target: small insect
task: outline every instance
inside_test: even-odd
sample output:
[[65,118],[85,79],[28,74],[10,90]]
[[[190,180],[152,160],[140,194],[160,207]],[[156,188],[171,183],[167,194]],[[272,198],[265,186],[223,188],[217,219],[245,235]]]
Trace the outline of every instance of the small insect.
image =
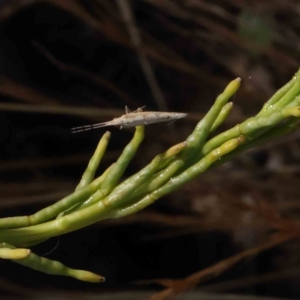
[[186,113],[170,112],[142,111],[144,107],[140,108],[135,111],[131,112],[126,105],[125,107],[125,114],[118,118],[114,118],[113,120],[106,122],[83,126],[77,127],[71,129],[72,133],[75,133],[95,129],[103,127],[112,126],[120,126],[120,129],[125,128],[133,127],[141,125],[146,125],[170,121],[174,121],[178,119],[186,117],[187,115]]

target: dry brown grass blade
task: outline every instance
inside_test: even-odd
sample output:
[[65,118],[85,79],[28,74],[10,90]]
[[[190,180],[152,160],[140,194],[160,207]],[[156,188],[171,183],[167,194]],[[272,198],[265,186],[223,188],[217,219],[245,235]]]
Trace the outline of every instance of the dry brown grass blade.
[[39,92],[34,89],[16,82],[1,75],[0,80],[0,95],[8,96],[17,100],[25,102],[31,104],[9,103],[0,103],[0,110],[5,111],[28,112],[33,113],[68,114],[66,115],[84,116],[90,118],[91,120],[95,120],[99,121],[99,117],[104,117],[111,118],[122,115],[124,112],[123,110],[111,109],[98,109],[91,107],[76,107],[61,105],[59,104],[59,100],[48,97]]
[[89,156],[84,154],[85,155],[71,155],[63,157],[54,157],[42,158],[26,159],[11,161],[12,162],[5,161],[1,161],[0,166],[0,172],[14,171],[22,169],[31,169],[33,165],[35,169],[36,168],[41,168],[53,166],[80,164],[89,160]]
[[[121,29],[115,23],[108,19],[102,19],[101,22],[96,19],[86,11],[84,7],[80,5],[77,1],[71,0],[60,1],[60,0],[21,0],[2,6],[0,12],[0,22],[8,19],[23,8],[38,3],[47,3],[55,6],[75,16],[105,36],[109,40],[119,45],[135,50],[135,48],[131,42]],[[174,60],[171,55],[159,53],[155,48],[150,45],[145,46],[139,49],[148,57],[154,60],[164,66],[166,66],[178,71],[190,74],[197,76],[202,73],[192,65],[186,62],[182,59],[178,59]]]
[[79,116],[85,117],[95,121],[99,121],[99,119],[105,117],[106,120],[116,117],[118,117],[124,114],[124,110],[116,109],[98,109],[93,107],[77,106],[71,107],[73,106],[59,105],[33,105],[29,104],[9,103],[0,103],[0,111],[8,111],[23,112],[34,113],[57,114]]
[[257,193],[255,193],[255,199],[257,200],[257,204],[254,208],[255,212],[266,220],[270,226],[271,227],[278,229],[286,229],[289,227],[293,228],[294,226],[295,228],[295,223],[286,219],[282,218],[279,213],[271,203],[263,199],[261,195]]
[[[142,54],[146,55],[162,65],[165,65],[182,72],[197,75],[201,80],[209,82],[208,78],[197,68],[191,64],[180,54],[174,48],[170,47],[163,41],[158,40],[155,36],[148,34],[150,33],[142,28],[138,28],[141,36],[140,38],[145,42],[139,45],[139,49]],[[119,16],[115,14],[115,8],[112,3],[100,2],[96,2],[106,7],[106,12],[109,13],[110,20],[115,24],[119,24],[123,29],[123,22],[120,22]],[[225,85],[227,82],[221,79],[221,77],[217,79],[217,84]],[[96,6],[95,9],[99,14],[99,8],[102,16],[102,7],[100,8]],[[132,43],[132,48],[134,48]]]
[[17,13],[25,7],[29,6],[38,2],[40,1],[38,0],[18,0],[14,1],[6,1],[11,3],[8,4],[6,3],[0,7],[0,20],[3,21],[7,20],[8,19],[13,15]]
[[[4,295],[8,292],[14,295],[18,295],[18,299],[20,296],[21,298],[26,299],[27,297],[27,299],[32,297],[32,289],[22,286],[11,281],[6,280],[2,278],[0,280],[0,287],[2,295],[4,294]],[[10,298],[13,299],[17,299],[17,298]],[[7,298],[5,296],[3,298]]]
[[[137,217],[127,220],[130,222],[141,221],[160,224],[166,226],[166,231],[162,230],[158,233],[147,235],[142,238],[145,240],[155,240],[171,238],[186,235],[195,234],[207,231],[211,231],[234,232],[237,227],[237,222],[236,218],[242,213],[255,213],[255,217],[252,222],[247,222],[247,228],[257,231],[263,230],[278,230],[293,231],[296,226],[295,221],[282,218],[277,209],[274,205],[262,197],[259,193],[255,192],[251,194],[251,198],[256,200],[251,204],[241,201],[241,197],[211,186],[207,192],[212,193],[217,196],[221,201],[216,204],[223,211],[219,213],[219,217],[214,217],[210,215],[210,212],[200,211],[196,210],[200,214],[195,217],[195,213],[178,216],[169,216],[165,214],[151,215],[146,214],[142,217],[138,218]],[[188,197],[193,198],[193,193]],[[200,199],[196,199],[197,202],[201,201]],[[204,189],[204,195],[207,193]],[[196,189],[200,189],[198,185]],[[229,213],[231,217],[227,217]],[[223,217],[227,215],[226,219]],[[223,210],[225,208],[228,210]],[[126,218],[124,222],[128,219]]]
[[288,241],[295,237],[295,234],[290,233],[271,238],[271,239],[259,246],[246,250],[226,259],[223,260],[205,269],[195,273],[182,280],[160,279],[156,279],[145,281],[140,282],[145,284],[154,283],[169,287],[161,292],[160,292],[153,295],[149,300],[161,300],[172,299],[179,294],[187,291],[193,288],[198,284],[206,281],[219,275],[233,266],[244,259],[252,257],[262,252],[272,248]]
[[[7,171],[11,171],[23,169],[28,168],[32,168],[33,165],[35,169],[36,168],[43,168],[52,166],[69,165],[79,164],[83,163],[87,163],[90,157],[85,154],[79,154],[75,155],[71,155],[64,157],[65,156],[58,157],[54,157],[31,159],[23,159],[19,161],[6,162],[2,161],[0,164],[0,172]],[[120,154],[120,151],[111,151],[106,154],[105,159],[107,161],[114,159]]]
[[[223,41],[241,49],[246,49],[246,46],[244,42],[235,32],[208,18],[201,15],[201,19],[197,14],[194,15],[190,12],[194,10],[192,9],[189,11],[183,4],[183,6],[173,1],[168,1],[146,0],[154,6],[158,7],[167,13],[184,20],[188,20],[193,22],[199,26],[207,29],[210,36],[222,36],[222,41]],[[283,61],[293,67],[298,65],[298,61],[289,55],[271,46],[261,50],[263,53],[267,55],[271,58],[278,61]]]
[[[219,262],[205,269],[195,273],[182,280],[162,279],[156,279],[148,281],[144,281],[141,283],[156,283],[168,288],[154,295],[149,299],[153,300],[160,300],[171,299],[179,294],[187,291],[195,287],[196,285],[206,281],[217,276],[242,260],[252,257],[263,251],[265,251],[288,241],[299,237],[300,231],[298,224],[296,222],[282,218],[273,206],[260,197],[254,197],[258,199],[254,205],[250,205],[241,203],[234,197],[226,194],[226,198],[233,204],[237,205],[240,209],[253,211],[259,216],[263,218],[271,229],[278,229],[277,233],[268,238],[266,242],[256,247],[246,250]],[[219,194],[225,194],[219,191]]]
[[92,16],[82,5],[80,5],[78,1],[70,0],[66,0],[62,1],[58,0],[46,0],[42,1],[56,6],[70,13],[91,26],[93,28],[105,35],[105,37],[112,41],[127,47],[132,48],[132,46],[129,40],[118,27],[107,19],[99,21]]
[[101,23],[90,15],[85,9],[78,1],[70,0],[66,0],[62,1],[58,0],[16,0],[11,3],[3,5],[0,12],[0,20],[3,21],[9,18],[21,10],[25,7],[35,4],[40,3],[47,3],[55,6],[70,13],[84,22],[93,28],[105,35],[108,39],[121,45],[129,47],[131,46],[129,41],[115,25],[109,22],[107,23],[103,21]]
[[136,49],[140,64],[144,73],[146,79],[151,90],[153,96],[160,110],[167,111],[168,109],[166,102],[164,98],[163,93],[155,76],[153,68],[148,59],[141,50],[142,46],[142,41],[140,35],[139,29],[137,27],[136,23],[130,4],[127,0],[118,0],[117,3],[120,9],[124,22],[127,27],[131,41]]
[[202,289],[205,291],[219,292],[224,291],[228,292],[230,290],[236,290],[247,287],[264,284],[284,279],[299,277],[300,273],[300,267],[294,267],[296,268],[284,269],[277,272],[271,272],[265,273],[261,275],[250,276],[242,278],[227,281],[206,286]]
[[31,103],[50,104],[54,105],[58,103],[60,102],[56,99],[51,98],[40,93],[31,88],[24,85],[18,83],[6,77],[2,76],[0,78],[0,94],[6,96],[14,98],[27,103]]
[[37,41],[33,41],[34,47],[39,51],[52,63],[60,69],[64,71],[70,72],[88,79],[96,84],[108,89],[122,99],[125,104],[131,105],[138,108],[139,103],[135,101],[128,95],[114,84],[103,77],[93,74],[93,73],[75,66],[67,64],[63,62],[56,58],[53,54]]
[[[6,103],[0,102],[0,111],[9,111],[34,113],[57,114],[78,116],[85,117],[91,120],[99,122],[103,117],[106,120],[116,117],[118,117],[124,114],[124,110],[118,109],[109,109],[101,108],[101,109],[90,106],[79,106],[55,105],[36,105],[28,104],[10,103]],[[197,113],[192,113],[187,115],[184,121],[196,122],[200,120],[203,116],[203,114]],[[228,120],[229,121],[224,123],[228,124],[232,124],[234,120]],[[15,99],[20,100],[19,97]],[[19,95],[21,97],[23,96]]]
[[15,197],[1,197],[1,200],[0,209],[3,210],[14,208],[20,209],[21,208],[26,206],[37,205],[44,205],[53,203],[59,199],[61,199],[65,197],[73,191],[71,188],[67,189],[61,187],[59,192],[52,192],[46,193],[44,192],[40,194],[36,195],[25,196]]
[[125,218],[115,219],[109,219],[102,222],[100,226],[108,226],[106,227],[115,226],[119,226],[124,224],[147,223],[159,226],[171,227],[175,228],[199,226],[202,230],[203,223],[199,217],[192,216],[186,215],[181,215],[175,216],[157,212],[150,212],[146,211],[131,215]]

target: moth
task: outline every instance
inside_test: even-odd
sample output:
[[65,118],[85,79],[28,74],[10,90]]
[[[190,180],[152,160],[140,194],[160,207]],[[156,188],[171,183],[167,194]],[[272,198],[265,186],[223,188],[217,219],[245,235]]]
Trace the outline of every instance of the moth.
[[186,113],[170,112],[148,111],[143,111],[143,107],[139,108],[135,111],[131,112],[126,105],[125,108],[125,114],[118,118],[114,118],[113,120],[106,122],[88,125],[77,127],[71,129],[72,133],[75,133],[95,129],[103,127],[114,126],[120,126],[120,129],[133,127],[141,125],[147,125],[157,123],[172,121],[186,117],[187,115]]

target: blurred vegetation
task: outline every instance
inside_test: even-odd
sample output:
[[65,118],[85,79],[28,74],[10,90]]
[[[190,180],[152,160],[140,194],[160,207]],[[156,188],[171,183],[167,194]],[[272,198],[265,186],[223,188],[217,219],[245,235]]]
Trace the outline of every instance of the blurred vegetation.
[[[157,125],[146,128],[146,139],[139,153],[127,171],[126,177],[140,169],[156,155],[184,139],[211,105],[217,95],[232,78],[241,77],[244,83],[235,97],[233,111],[223,126],[223,130],[255,114],[263,104],[299,68],[299,19],[300,7],[297,1],[184,1],[161,0],[123,1],[20,0],[16,1],[1,1],[0,12],[2,45],[0,49],[1,69],[0,87],[1,193],[1,217],[30,214],[72,192],[102,133],[100,130],[71,136],[70,128],[88,123],[106,121],[122,114],[125,104],[133,109],[146,105],[148,110],[180,111],[190,113],[186,120],[169,126]],[[51,251],[49,258],[105,275],[109,283],[97,287],[58,279],[3,262],[0,283],[2,293],[32,296],[35,292],[28,287],[55,289],[87,289],[95,291],[137,289],[136,285],[130,285],[133,281],[157,278],[183,278],[238,253],[244,253],[263,242],[270,230],[270,222],[265,219],[266,211],[271,213],[274,223],[278,222],[275,216],[297,223],[299,219],[298,189],[299,135],[297,131],[291,135],[245,153],[229,163],[210,172],[140,213],[117,221],[108,221],[81,231],[51,240],[36,248],[35,252],[42,255]],[[216,279],[201,285],[201,289],[221,293],[230,292],[299,298],[299,243],[295,241],[260,254],[254,259],[244,261],[227,271]],[[102,171],[115,161],[132,132],[114,129],[109,149],[104,159]],[[241,260],[249,256],[240,254]]]

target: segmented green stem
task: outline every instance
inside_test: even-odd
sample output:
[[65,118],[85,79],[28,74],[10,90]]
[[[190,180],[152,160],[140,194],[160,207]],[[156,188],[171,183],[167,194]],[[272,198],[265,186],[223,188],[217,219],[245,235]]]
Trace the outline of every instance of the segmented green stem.
[[218,96],[214,104],[202,120],[196,125],[195,129],[191,135],[186,140],[188,148],[184,151],[183,151],[182,155],[191,157],[193,155],[201,148],[207,137],[210,132],[211,128],[216,121],[221,111],[231,97],[235,94],[239,87],[241,82],[241,78],[237,78],[229,83],[225,89],[223,93]]
[[31,253],[30,249],[15,248],[13,249],[9,248],[6,243],[0,243],[0,258],[3,259],[8,259],[15,260],[22,259],[26,257]]
[[[291,81],[277,92],[264,106],[258,115],[213,138],[207,142],[207,138],[227,117],[232,107],[232,103],[227,103],[228,99],[235,93],[241,83],[239,78],[231,82],[219,97],[206,115],[197,125],[193,133],[188,137],[186,141],[171,148],[164,153],[157,156],[143,169],[122,182],[118,183],[136,152],[144,136],[144,129],[141,125],[137,127],[133,138],[125,148],[118,161],[101,176],[92,182],[94,176],[108,144],[110,134],[106,133],[102,138],[75,192],[54,204],[28,217],[20,217],[0,219],[0,240],[19,246],[25,246],[37,244],[51,237],[67,233],[87,226],[104,219],[111,218],[120,218],[139,211],[165,195],[176,190],[208,169],[223,163],[238,153],[271,139],[293,131],[298,125],[300,114],[300,70]],[[0,257],[10,259],[40,271],[56,275],[71,276],[81,280],[96,282],[102,281],[103,277],[86,271],[70,269],[60,263],[43,258],[30,253],[28,249],[17,249],[10,245],[2,244],[0,251]]]
[[98,168],[101,161],[105,152],[111,135],[110,132],[106,132],[102,137],[98,145],[94,154],[88,164],[87,168],[83,174],[81,179],[78,185],[75,190],[76,191],[86,186],[91,183],[94,179],[95,173]]
[[211,152],[197,163],[183,172],[179,175],[170,179],[167,183],[160,188],[146,196],[136,203],[128,207],[114,212],[111,217],[118,218],[126,216],[137,212],[142,209],[143,209],[165,195],[176,190],[180,187],[189,182],[207,170],[212,164],[223,156],[232,151],[244,142],[244,136],[239,137],[226,142],[218,148]]
[[247,140],[240,146],[231,152],[222,157],[217,161],[214,163],[213,167],[216,167],[228,161],[234,157],[238,154],[247,150],[261,145],[266,143],[270,141],[281,137],[291,133],[296,130],[299,126],[299,119],[297,118],[292,118],[283,124],[278,127],[273,128],[269,130],[269,131],[255,139],[251,140]]
[[293,77],[290,81],[281,88],[264,104],[262,109],[261,110],[258,114],[259,115],[263,114],[269,111],[270,107],[272,108],[274,104],[275,104],[291,90],[296,82],[300,76],[300,69]]
[[[97,199],[98,202],[101,197],[101,199],[103,198],[101,189],[99,189],[94,193],[87,199],[86,198],[82,199],[82,201],[76,204],[70,208],[66,210],[58,215],[58,218],[62,217],[64,215],[69,214],[79,209],[89,206],[94,203],[97,202],[93,199]],[[102,183],[103,182],[115,164],[114,162],[110,167],[106,169],[102,175],[99,177],[102,179]]]
[[[182,142],[172,147],[162,154],[157,156],[152,162],[141,170],[136,174],[128,178],[120,184],[116,190],[114,190],[114,193],[122,193],[124,202],[125,200],[125,196],[124,187],[128,188],[128,185],[134,183],[137,187],[143,184],[141,183],[137,186],[137,180],[142,181],[141,180],[145,181],[160,168],[160,166],[170,159],[170,158],[175,156],[179,153],[186,147],[186,143]],[[90,206],[100,201],[104,198],[103,195],[102,190],[100,190],[95,193],[86,201],[77,208],[82,209]],[[130,194],[132,196],[131,192],[126,191],[126,194]]]
[[126,146],[123,152],[117,161],[112,167],[107,174],[106,178],[101,186],[101,188],[92,195],[86,200],[82,203],[72,209],[69,213],[78,210],[88,207],[92,205],[102,199],[108,194],[110,193],[113,188],[114,188],[126,169],[136,152],[138,148],[144,137],[144,126],[137,126],[136,129],[135,134],[133,138],[130,143]]
[[225,105],[224,105],[221,111],[213,124],[210,129],[210,134],[212,133],[223,123],[230,113],[233,107],[233,102],[229,102]]
[[[273,112],[269,114],[262,114],[262,115],[250,118],[244,122],[220,134],[213,138],[209,141],[203,146],[202,151],[203,155],[205,155],[229,139],[234,138],[242,134],[252,134],[259,129],[261,133],[265,132],[264,128],[269,128],[267,127],[275,126],[282,121],[287,117],[293,116],[297,117],[299,114],[299,107],[286,107]],[[297,97],[298,100],[300,101],[300,98]]]
[[198,156],[199,151],[202,147],[206,140],[209,134],[219,126],[224,120],[229,113],[232,107],[232,103],[227,103],[230,98],[235,94],[239,87],[241,82],[241,78],[237,78],[229,83],[223,92],[223,93],[218,96],[215,102],[212,107],[209,111],[200,122],[196,125],[195,129],[191,135],[186,139],[187,146],[174,160],[170,161],[169,166],[162,171],[153,181],[151,185],[139,188],[140,189],[136,192],[140,197],[143,193],[143,191],[152,191],[154,187],[157,188],[163,184],[166,180],[168,176],[172,176],[178,173],[185,167],[189,167],[195,155]]
[[126,146],[123,152],[115,164],[106,177],[104,181],[101,185],[101,189],[103,197],[107,195],[113,190],[120,179],[124,173],[124,172],[132,159],[136,153],[137,150],[144,138],[144,126],[137,126],[135,132],[134,136],[130,143]]
[[103,180],[101,176],[95,180],[87,186],[69,195],[61,200],[50,206],[45,208],[30,216],[10,217],[0,219],[0,228],[18,228],[42,223],[55,218],[62,212],[73,206],[78,202],[82,202],[94,193],[100,186]]
[[0,228],[17,228],[39,224],[46,221],[53,219],[65,211],[69,209],[75,205],[79,202],[81,203],[93,194],[99,188],[101,184],[104,180],[107,174],[107,172],[92,182],[90,183],[94,176],[96,170],[102,158],[107,146],[110,137],[110,133],[106,132],[103,136],[99,143],[94,155],[90,161],[86,170],[83,175],[81,180],[74,193],[66,197],[54,204],[50,206],[45,208],[34,214],[29,216],[12,217],[4,218],[0,219]]
[[[79,280],[94,283],[104,282],[105,278],[92,272],[81,270],[72,269],[68,267],[57,261],[51,260],[37,255],[33,253],[30,253],[24,258],[16,260],[12,259],[13,262],[17,263],[41,272],[53,275],[67,276],[72,277]],[[15,249],[15,247],[6,243],[3,244],[5,248]]]
[[16,229],[6,230],[0,230],[0,240],[7,242],[11,242],[16,245],[21,245],[24,243],[52,237],[82,228],[96,222],[108,217],[113,209],[120,205],[124,205],[125,202],[128,201],[136,187],[144,183],[155,172],[161,161],[163,161],[173,155],[175,155],[185,147],[186,143],[182,143],[171,148],[164,153],[159,155],[146,167],[119,186],[109,195],[105,198],[86,208],[81,209],[70,214],[49,222],[38,225]]
[[[300,91],[300,77],[297,77],[296,76],[296,81],[290,90],[279,100],[275,103],[272,107],[270,106],[268,111],[276,110],[282,108],[283,108],[289,104],[295,97],[299,95]],[[266,114],[267,112],[263,113]],[[298,75],[300,76],[300,74]]]
[[[119,206],[124,204],[124,196],[126,198],[132,190],[136,186],[144,182],[144,178],[151,173],[150,168],[149,168],[143,172],[139,178],[136,178],[136,182],[131,182],[121,188],[116,190],[106,198],[87,208],[80,210],[56,220],[41,224],[29,227],[17,229],[1,230],[0,233],[0,240],[16,244],[22,244],[22,242],[40,239],[47,237],[50,237],[67,233],[84,227],[103,219],[112,217],[114,214],[113,210]],[[218,148],[214,150],[196,164],[183,172],[179,175],[171,179],[162,187],[144,198],[142,202],[150,204],[159,198],[177,189],[184,184],[190,181],[206,170],[211,164],[227,153],[233,150],[245,140],[242,136],[241,137],[228,141]],[[159,156],[154,161],[159,161]]]

